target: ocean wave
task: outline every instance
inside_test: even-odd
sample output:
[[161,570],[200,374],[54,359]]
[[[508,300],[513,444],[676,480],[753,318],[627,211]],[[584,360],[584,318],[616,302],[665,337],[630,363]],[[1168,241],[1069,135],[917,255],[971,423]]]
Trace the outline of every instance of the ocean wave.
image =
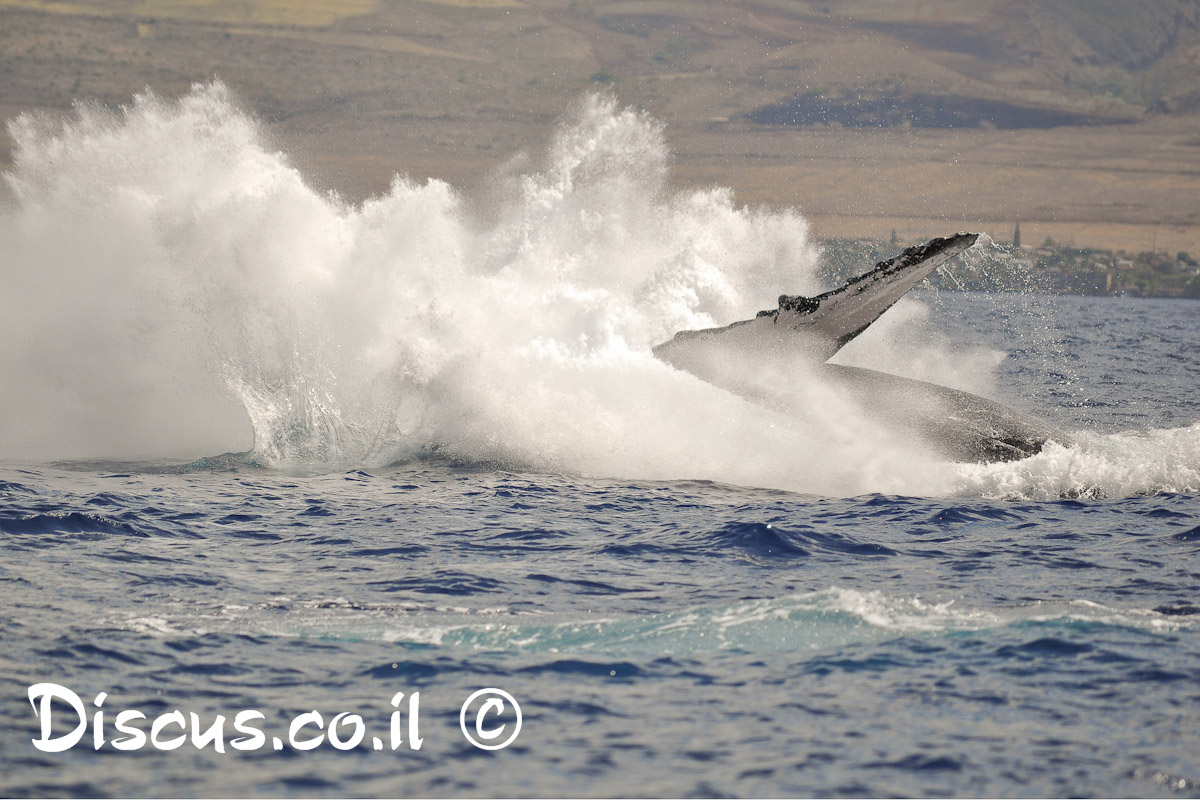
[[229,605],[188,617],[141,617],[110,621],[122,628],[156,636],[189,637],[212,633],[383,642],[416,647],[435,647],[455,651],[504,652],[562,652],[576,655],[685,656],[718,651],[749,653],[776,652],[816,652],[910,636],[929,637],[1020,629],[1031,642],[1055,639],[1063,630],[1087,628],[1124,628],[1149,634],[1167,634],[1196,628],[1197,616],[1170,609],[1117,609],[1086,600],[1031,603],[1012,607],[970,608],[951,600],[891,596],[885,593],[833,587],[822,591],[641,615],[602,615],[568,619],[548,614],[515,612],[507,608],[475,609],[415,603],[393,605],[348,603],[344,598],[294,602],[285,598],[252,607]]

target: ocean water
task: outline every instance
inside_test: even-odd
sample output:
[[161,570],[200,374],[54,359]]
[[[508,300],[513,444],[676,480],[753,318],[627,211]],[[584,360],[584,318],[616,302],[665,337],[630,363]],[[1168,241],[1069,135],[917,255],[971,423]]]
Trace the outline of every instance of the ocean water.
[[[671,191],[667,131],[604,97],[584,99],[529,157],[514,162],[477,193],[397,178],[389,193],[359,205],[316,192],[216,83],[174,100],[144,95],[117,112],[83,105],[67,120],[20,118],[9,124],[18,148],[0,205],[0,686],[0,794],[16,796],[728,796],[1200,796],[1200,333],[1191,301],[914,292],[837,358],[984,394],[1053,421],[1077,442],[1009,465],[952,464],[878,424],[814,376],[794,376],[792,414],[756,407],[658,363],[648,349],[677,331],[743,320],[785,293],[821,291],[820,253],[799,210],[739,208],[727,190]],[[988,243],[950,269],[1010,270],[1003,249]]]

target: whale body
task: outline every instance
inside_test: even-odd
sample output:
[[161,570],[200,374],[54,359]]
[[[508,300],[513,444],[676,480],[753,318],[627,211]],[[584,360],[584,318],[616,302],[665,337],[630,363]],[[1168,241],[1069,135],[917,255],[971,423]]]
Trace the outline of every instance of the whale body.
[[874,418],[891,428],[912,432],[946,459],[984,463],[1016,460],[1037,454],[1051,440],[1069,447],[1072,439],[1045,422],[991,400],[959,390],[863,368],[824,363],[855,338],[931,272],[974,245],[979,234],[961,233],[909,248],[841,286],[818,296],[780,295],[777,308],[760,312],[755,318],[719,328],[681,332],[652,350],[657,357],[673,366],[763,405],[781,406],[779,380],[802,380],[807,372],[814,372],[825,384],[848,395]]

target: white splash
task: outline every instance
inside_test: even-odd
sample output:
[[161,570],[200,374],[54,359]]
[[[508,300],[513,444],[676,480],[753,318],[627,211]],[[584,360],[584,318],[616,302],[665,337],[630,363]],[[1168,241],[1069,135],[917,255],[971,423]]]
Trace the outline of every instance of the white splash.
[[1017,462],[985,465],[965,464],[956,466],[960,481],[956,492],[1001,499],[1053,500],[1065,497],[1100,498],[1126,497],[1144,494],[1200,492],[1200,423],[1186,428],[1116,433],[1107,435],[1080,433],[1078,446],[1067,448],[1050,442],[1040,454]]
[[[544,471],[648,479],[697,478],[834,495],[1004,490],[1001,472],[962,472],[877,424],[813,376],[794,376],[797,414],[762,409],[658,362],[649,350],[679,330],[722,325],[774,306],[779,293],[820,291],[806,221],[794,211],[739,208],[728,190],[677,192],[668,186],[668,154],[661,125],[607,97],[589,97],[559,126],[543,158],[521,160],[470,201],[444,182],[415,183],[397,175],[387,193],[357,205],[313,191],[285,156],[266,147],[257,122],[238,109],[222,84],[213,82],[172,101],[144,93],[116,113],[81,104],[69,120],[23,116],[10,123],[15,152],[0,229],[0,458],[179,458],[253,448],[256,459],[271,465],[376,466],[428,453]],[[885,360],[888,371],[986,390],[1000,354],[985,349],[961,350],[930,334],[920,304],[906,300],[847,354],[845,361]]]

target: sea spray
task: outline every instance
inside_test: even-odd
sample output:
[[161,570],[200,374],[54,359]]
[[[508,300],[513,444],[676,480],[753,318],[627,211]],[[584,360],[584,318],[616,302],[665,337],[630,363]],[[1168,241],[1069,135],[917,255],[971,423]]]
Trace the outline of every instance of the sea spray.
[[398,176],[388,193],[357,206],[311,190],[283,155],[267,150],[256,124],[216,82],[172,102],[145,93],[117,113],[83,105],[65,122],[22,116],[11,125],[17,156],[8,180],[13,200],[4,215],[5,261],[5,448],[9,457],[184,456],[251,446],[234,402],[251,421],[255,456],[268,463],[385,463],[425,452],[582,472],[792,483],[793,453],[813,446],[812,426],[755,408],[654,361],[648,349],[680,329],[719,324],[769,306],[780,287],[810,289],[816,254],[798,214],[738,209],[725,189],[680,194],[667,188],[667,151],[660,125],[603,97],[588,97],[559,128],[538,168],[504,173],[489,193],[503,199],[484,222],[468,213],[458,192],[438,180],[419,185]]
[[[604,96],[587,97],[559,124],[543,155],[517,159],[474,199],[435,179],[421,184],[396,175],[388,192],[357,205],[311,189],[286,156],[267,147],[258,122],[241,110],[223,84],[211,82],[171,101],[146,92],[116,112],[82,104],[65,121],[25,115],[9,124],[15,146],[0,234],[6,245],[0,257],[0,455],[6,458],[182,458],[249,448],[261,464],[310,467],[376,466],[430,454],[525,469],[648,479],[696,478],[830,494],[944,492],[976,480],[929,456],[920,444],[882,427],[809,370],[759,377],[786,388],[787,407],[762,408],[654,360],[650,349],[680,330],[727,324],[773,306],[780,291],[818,293],[817,250],[796,211],[741,208],[727,189],[672,190],[664,131],[655,121]],[[840,356],[840,360],[988,393],[1001,353],[952,341],[932,330],[923,305],[905,300]]]

